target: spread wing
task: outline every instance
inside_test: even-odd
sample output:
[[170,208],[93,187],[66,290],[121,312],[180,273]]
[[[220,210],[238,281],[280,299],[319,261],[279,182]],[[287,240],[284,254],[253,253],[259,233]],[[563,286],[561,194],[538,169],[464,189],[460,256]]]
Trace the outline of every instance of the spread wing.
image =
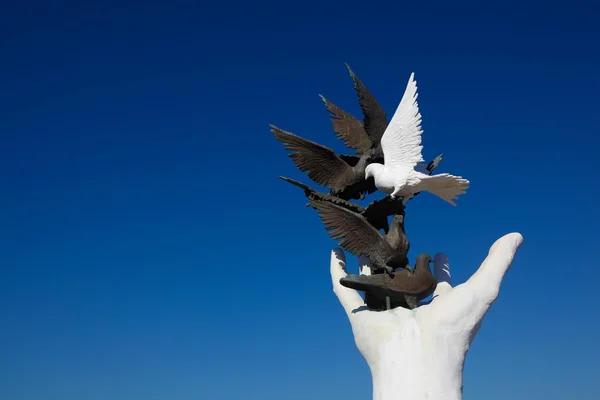
[[417,100],[418,95],[416,82],[412,73],[401,101],[381,140],[381,144],[384,155],[384,165],[391,167],[400,165],[413,167],[418,163],[424,161],[422,154],[422,139],[421,116],[419,112]]
[[331,149],[283,130],[270,124],[271,131],[279,141],[283,143],[286,150],[293,151],[289,155],[299,170],[303,172],[307,172],[308,177],[316,183],[322,186],[334,184],[338,179],[346,174],[352,174],[352,168],[335,154]]
[[322,221],[331,238],[335,240],[340,239],[339,245],[348,251],[358,256],[364,255],[369,256],[378,252],[384,246],[389,247],[383,235],[371,225],[367,221],[364,217],[345,208],[329,202],[311,199],[311,205],[317,210]]
[[359,104],[364,116],[364,129],[367,133],[373,145],[378,145],[387,127],[387,120],[386,113],[367,88],[354,73],[346,63],[346,65],[354,83],[354,87],[359,99]]
[[347,147],[356,149],[358,154],[365,152],[371,148],[371,141],[363,127],[362,122],[325,98],[326,97],[320,96],[325,104],[332,120],[333,129],[339,139],[343,140]]

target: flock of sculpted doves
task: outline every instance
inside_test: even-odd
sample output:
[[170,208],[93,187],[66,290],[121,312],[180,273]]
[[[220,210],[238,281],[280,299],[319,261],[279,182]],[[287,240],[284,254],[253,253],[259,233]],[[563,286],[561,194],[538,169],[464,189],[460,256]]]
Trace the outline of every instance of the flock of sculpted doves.
[[[427,191],[453,205],[460,194],[464,194],[469,186],[468,180],[447,173],[432,174],[442,160],[443,153],[426,165],[422,156],[422,143],[421,115],[418,108],[416,82],[412,73],[403,96],[389,124],[384,110],[352,70],[348,67],[364,118],[362,122],[320,95],[330,114],[334,131],[347,147],[356,150],[354,155],[339,155],[327,147],[271,125],[271,132],[284,146],[297,168],[308,175],[313,182],[329,189],[329,193],[322,193],[286,176],[279,178],[302,189],[311,207],[315,209],[332,239],[340,240],[339,245],[347,251],[357,256],[366,256],[370,262],[370,274],[349,274],[339,281],[343,286],[365,292],[365,303],[370,309],[380,310],[402,307],[412,309],[434,292],[437,284],[429,266],[433,259],[427,254],[417,256],[414,268],[409,265],[408,254],[410,244],[404,232],[405,203],[422,191]],[[360,200],[379,190],[387,196],[364,207],[350,201],[354,199]]]

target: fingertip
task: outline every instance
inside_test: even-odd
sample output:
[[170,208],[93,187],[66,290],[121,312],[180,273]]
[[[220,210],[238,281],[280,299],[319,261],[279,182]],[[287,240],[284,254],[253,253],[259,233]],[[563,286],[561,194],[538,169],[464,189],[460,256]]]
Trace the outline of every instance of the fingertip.
[[356,290],[345,287],[341,284],[340,279],[347,276],[345,261],[345,255],[342,249],[338,248],[332,250],[331,265],[330,269],[333,287],[334,292],[347,314],[351,319],[353,310],[361,306],[364,302],[362,298]]
[[523,241],[523,237],[519,232],[514,232],[505,235],[498,239],[491,247],[488,255],[477,270],[466,283],[475,290],[481,293],[490,305],[498,296],[501,284],[505,274],[510,268],[513,262],[516,253]]
[[449,266],[448,257],[443,253],[437,253],[434,257],[434,270],[436,274],[440,274],[442,273],[449,274]]
[[345,255],[344,251],[340,248],[334,248],[332,251],[332,261],[334,260],[345,263],[346,259],[345,260]]
[[514,232],[505,235],[500,238],[496,240],[490,249],[490,254],[498,252],[515,253],[522,244],[524,239],[522,235],[518,232]]
[[359,274],[362,275],[371,275],[371,263],[368,257],[364,256],[360,256],[358,257],[359,267]]
[[443,253],[437,253],[434,257],[434,276],[436,280],[437,286],[434,295],[439,295],[444,293],[451,289],[452,285],[451,280],[450,268],[447,256]]
[[434,257],[434,262],[437,264],[443,263],[447,263],[448,261],[448,257],[443,253],[436,253]]
[[334,285],[339,285],[339,279],[347,274],[346,269],[346,263],[345,254],[341,248],[336,248],[332,250],[330,270],[332,277]]
[[517,232],[514,232],[509,234],[509,236],[513,239],[515,244],[517,248],[523,243],[524,239],[524,238],[521,233]]
[[512,244],[515,248],[521,245],[524,239],[522,235],[520,233],[516,232],[512,232],[512,233],[507,234],[502,238],[500,239],[503,239],[508,243]]

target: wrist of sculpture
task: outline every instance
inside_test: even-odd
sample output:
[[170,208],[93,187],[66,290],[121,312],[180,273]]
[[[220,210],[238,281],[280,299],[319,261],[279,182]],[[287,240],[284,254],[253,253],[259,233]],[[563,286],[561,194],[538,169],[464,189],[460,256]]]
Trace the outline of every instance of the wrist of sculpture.
[[424,346],[407,348],[407,343],[400,339],[392,342],[387,346],[381,346],[381,359],[369,367],[372,375],[373,395],[373,400],[462,400],[462,375],[465,353],[449,356],[456,351],[446,345],[444,349],[437,349],[436,353],[430,348]]

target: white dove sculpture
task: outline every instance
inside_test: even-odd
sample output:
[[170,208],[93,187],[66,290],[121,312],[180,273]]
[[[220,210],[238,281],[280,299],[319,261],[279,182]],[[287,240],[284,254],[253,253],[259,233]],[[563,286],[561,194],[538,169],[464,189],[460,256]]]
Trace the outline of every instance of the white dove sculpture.
[[404,203],[420,191],[428,191],[455,206],[454,200],[461,194],[465,193],[470,184],[468,180],[447,173],[428,175],[418,170],[424,160],[422,156],[422,140],[421,115],[418,108],[416,82],[412,73],[401,101],[381,139],[381,145],[384,157],[384,165],[377,163],[372,163],[367,166],[365,172],[366,179],[373,177],[377,188],[393,198],[402,197]]

